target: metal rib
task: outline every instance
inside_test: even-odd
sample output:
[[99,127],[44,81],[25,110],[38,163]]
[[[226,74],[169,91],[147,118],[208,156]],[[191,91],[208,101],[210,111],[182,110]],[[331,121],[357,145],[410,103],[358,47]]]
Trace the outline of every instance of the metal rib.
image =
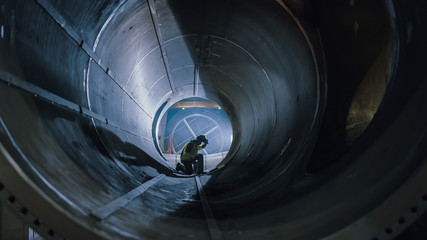
[[163,62],[168,80],[172,93],[176,92],[174,91],[175,88],[173,82],[171,78],[171,72],[169,64],[169,62],[166,50],[164,46],[164,43],[160,27],[159,21],[157,17],[157,13],[155,5],[155,2],[152,0],[148,0],[147,2],[149,7],[151,19],[152,19],[153,25],[156,35],[156,36],[161,53]]
[[159,181],[166,175],[162,174],[161,174],[156,177],[144,183],[143,184],[127,193],[112,201],[106,205],[99,208],[91,212],[91,216],[92,215],[100,220],[102,220],[106,218],[118,210],[122,207],[126,205],[137,197],[144,193],[147,189],[155,184]]
[[223,240],[224,238],[220,230],[214,217],[206,196],[202,185],[199,176],[195,176],[195,179],[198,190],[200,197],[203,209],[208,227],[209,232],[212,240]]
[[137,98],[133,95],[131,91],[129,90],[115,78],[113,74],[111,69],[102,63],[101,64],[101,60],[90,46],[84,42],[83,38],[71,27],[73,26],[67,25],[66,21],[58,11],[46,0],[36,0],[40,5],[47,13],[65,32],[69,36],[93,61],[96,65],[102,69],[104,73],[140,108],[146,115],[152,119],[152,116],[144,109],[142,105]]
[[47,101],[56,105],[72,111],[76,112],[82,116],[89,118],[95,119],[99,121],[107,124],[132,135],[143,138],[142,136],[121,127],[117,124],[108,119],[104,116],[100,114],[94,112],[73,102],[59,96],[24,80],[5,71],[0,68],[0,82],[3,82],[10,86],[12,86],[22,90],[28,92],[41,99]]

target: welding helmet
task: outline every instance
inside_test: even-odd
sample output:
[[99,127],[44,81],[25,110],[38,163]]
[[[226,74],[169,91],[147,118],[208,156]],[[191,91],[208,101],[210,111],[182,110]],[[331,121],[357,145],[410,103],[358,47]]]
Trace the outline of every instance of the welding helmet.
[[198,137],[197,135],[196,141],[200,143],[204,142],[205,144],[207,141],[207,140],[205,136],[203,135],[199,135]]

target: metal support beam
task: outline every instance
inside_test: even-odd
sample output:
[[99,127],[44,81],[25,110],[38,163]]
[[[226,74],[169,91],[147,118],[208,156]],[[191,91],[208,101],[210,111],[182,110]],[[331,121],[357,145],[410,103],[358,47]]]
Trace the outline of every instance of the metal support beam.
[[129,134],[142,138],[143,137],[129,130],[125,129],[121,127],[117,124],[108,119],[104,116],[100,114],[94,112],[73,102],[52,93],[35,85],[24,80],[5,71],[0,68],[0,82],[3,82],[9,86],[12,86],[32,94],[34,96],[63,108],[70,110],[79,114],[85,117],[95,119],[101,122],[105,123]]
[[138,187],[127,193],[116,199],[112,201],[106,205],[99,208],[91,212],[91,215],[95,217],[100,220],[102,220],[108,217],[115,212],[126,205],[137,197],[144,193],[147,189],[155,184],[162,179],[166,175],[161,174],[156,177],[144,183]]
[[210,207],[201,182],[199,176],[195,176],[195,179],[197,187],[201,201],[203,209],[208,227],[209,232],[212,240],[220,240],[224,239],[224,238],[218,226],[211,209]]
[[196,57],[194,69],[194,76],[193,95],[196,96],[198,95],[198,90],[199,72],[199,60],[200,48],[197,48],[196,51]]
[[160,24],[158,19],[157,16],[157,11],[156,9],[154,0],[148,0],[147,3],[149,8],[150,14],[158,43],[161,53],[163,62],[168,80],[172,93],[176,92],[175,91],[174,89],[175,89],[171,76],[171,72],[169,64],[169,62],[166,50],[164,46],[164,42],[160,28]]

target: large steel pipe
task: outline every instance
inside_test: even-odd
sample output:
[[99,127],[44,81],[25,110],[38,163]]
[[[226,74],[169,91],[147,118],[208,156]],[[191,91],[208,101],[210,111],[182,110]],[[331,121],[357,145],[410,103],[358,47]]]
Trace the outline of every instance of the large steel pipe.
[[[415,6],[387,1],[383,4],[366,1],[343,3],[316,1],[173,1],[169,0],[127,1],[34,1],[1,1],[0,76],[0,151],[0,193],[5,202],[37,231],[49,238],[94,239],[98,238],[127,239],[254,239],[265,238],[314,239],[337,236],[374,237],[387,226],[389,219],[378,218],[395,197],[408,195],[408,189],[426,176],[422,170],[425,158],[426,83],[421,64],[426,19],[417,12]],[[159,121],[170,106],[183,99],[196,96],[210,99],[220,104],[230,117],[234,133],[232,145],[228,155],[215,170],[196,179],[179,175],[158,151],[157,132]],[[423,190],[413,190],[404,203],[412,206]],[[391,213],[401,216],[406,212],[397,210]],[[354,234],[358,229],[364,230],[361,235]],[[326,102],[327,81],[329,90]],[[207,212],[205,198],[210,208]]]

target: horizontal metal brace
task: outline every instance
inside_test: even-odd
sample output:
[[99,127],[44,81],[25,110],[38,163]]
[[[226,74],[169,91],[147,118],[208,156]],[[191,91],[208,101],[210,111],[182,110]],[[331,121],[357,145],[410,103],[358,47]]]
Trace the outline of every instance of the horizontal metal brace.
[[56,105],[75,112],[82,116],[95,119],[127,133],[141,138],[143,137],[119,126],[115,123],[108,119],[104,116],[100,114],[94,112],[73,102],[59,96],[35,85],[9,73],[2,69],[0,69],[0,82],[5,82],[8,86],[12,86],[32,94],[34,96]]
[[115,212],[126,205],[137,197],[144,193],[146,190],[155,184],[163,178],[166,176],[163,174],[161,174],[156,177],[144,183],[138,187],[127,193],[112,201],[106,205],[99,208],[91,212],[91,215],[95,217],[100,220],[102,220],[108,217]]

